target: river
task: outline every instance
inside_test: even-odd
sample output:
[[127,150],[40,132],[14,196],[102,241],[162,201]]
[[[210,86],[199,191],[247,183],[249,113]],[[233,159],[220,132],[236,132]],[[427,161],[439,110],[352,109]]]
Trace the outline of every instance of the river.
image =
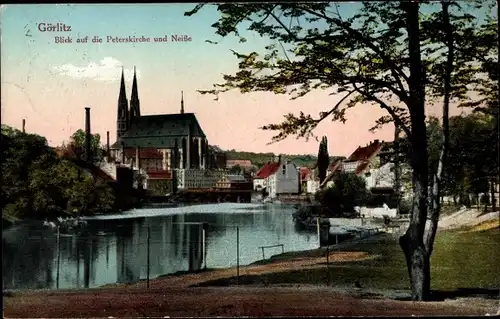
[[[291,214],[297,209],[292,205],[223,203],[219,204],[186,206],[182,207],[133,210],[122,214],[88,219],[88,235],[61,235],[58,242],[56,232],[47,230],[43,231],[20,227],[6,231],[3,236],[3,289],[57,289],[91,288],[113,283],[133,282],[148,277],[148,245],[149,249],[149,278],[181,271],[196,270],[204,267],[213,268],[234,267],[237,263],[237,237],[239,237],[239,265],[247,265],[263,258],[261,246],[277,245],[282,244],[285,252],[311,249],[319,247],[316,233],[297,230]],[[265,258],[281,253],[282,247],[265,248]],[[208,223],[203,242],[203,222]]]

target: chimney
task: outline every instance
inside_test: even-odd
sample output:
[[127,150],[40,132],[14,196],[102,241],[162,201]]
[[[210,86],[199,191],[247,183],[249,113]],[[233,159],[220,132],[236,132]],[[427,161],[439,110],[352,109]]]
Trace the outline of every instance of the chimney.
[[25,128],[26,120],[24,119],[22,119],[22,132],[25,133]]
[[110,131],[107,131],[107,139],[106,146],[107,158],[108,162],[111,162],[110,145]]
[[85,138],[85,143],[86,159],[88,162],[92,162],[91,145],[92,136],[91,134],[90,113],[90,107],[85,107],[85,133],[86,137]]
[[136,163],[135,163],[137,167],[138,172],[140,169],[140,148],[138,147],[136,147]]
[[121,142],[121,164],[124,165],[125,163],[125,151],[124,142]]

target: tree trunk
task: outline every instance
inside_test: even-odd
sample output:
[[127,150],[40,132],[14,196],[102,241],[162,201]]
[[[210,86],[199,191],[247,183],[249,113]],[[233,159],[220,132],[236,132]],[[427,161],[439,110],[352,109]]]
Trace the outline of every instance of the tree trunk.
[[430,292],[430,274],[429,257],[426,251],[423,240],[427,215],[428,187],[428,173],[427,138],[425,120],[425,100],[424,77],[420,48],[419,25],[419,4],[415,2],[404,2],[400,5],[405,7],[407,23],[409,50],[410,77],[408,82],[410,95],[408,103],[412,130],[411,145],[411,163],[413,170],[412,176],[413,188],[413,208],[411,214],[410,224],[405,234],[400,238],[399,242],[405,256],[409,274],[413,300],[427,300]]
[[441,191],[442,180],[442,176],[449,146],[449,107],[451,92],[451,75],[453,70],[454,52],[454,44],[452,28],[449,19],[449,2],[442,2],[443,25],[444,25],[446,36],[446,44],[448,49],[446,69],[444,84],[443,118],[443,135],[444,139],[439,159],[437,172],[434,176],[433,181],[430,204],[430,222],[425,242],[426,250],[429,257],[430,257],[433,251],[433,245],[437,231],[440,213],[440,204],[439,199]]
[[398,125],[396,123],[395,125],[394,148],[394,149],[395,155],[394,159],[394,163],[395,167],[394,168],[395,173],[394,187],[396,195],[396,210],[398,217],[400,213],[401,199],[401,180],[400,163],[399,159],[400,155],[399,138],[400,132],[401,131]]
[[496,206],[495,189],[495,183],[493,179],[490,181],[491,203],[492,207],[492,211],[495,212],[496,210]]

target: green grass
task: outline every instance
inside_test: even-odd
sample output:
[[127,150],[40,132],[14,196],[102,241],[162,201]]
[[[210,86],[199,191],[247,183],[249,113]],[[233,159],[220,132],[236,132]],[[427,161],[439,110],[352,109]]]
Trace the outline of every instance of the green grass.
[[[392,289],[409,289],[409,283],[407,270],[403,254],[397,242],[388,235],[381,235],[352,247],[339,249],[349,251],[365,251],[372,255],[379,256],[375,259],[355,262],[341,263],[331,263],[328,268],[310,269],[253,276],[240,276],[239,284],[265,285],[270,284],[325,284],[329,281],[331,285],[352,287],[354,282],[358,280],[363,288]],[[498,269],[500,262],[500,233],[497,229],[481,232],[469,233],[447,232],[440,232],[436,239],[435,247],[431,262],[432,290],[452,290],[460,288],[483,288],[496,289],[500,287]],[[289,253],[275,257],[270,261],[289,259],[299,257],[310,257],[324,255],[324,250],[317,249],[305,252]],[[232,285],[236,283],[236,277],[203,283],[203,286],[213,285],[218,286]]]

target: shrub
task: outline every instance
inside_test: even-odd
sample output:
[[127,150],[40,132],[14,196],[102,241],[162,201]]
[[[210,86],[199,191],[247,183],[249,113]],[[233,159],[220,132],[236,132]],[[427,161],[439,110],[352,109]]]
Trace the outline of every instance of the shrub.
[[320,202],[324,206],[330,209],[334,214],[339,215],[345,213],[354,212],[354,207],[358,206],[362,206],[365,204],[368,197],[368,193],[364,179],[352,173],[340,173],[333,178],[334,186],[321,190],[315,194],[316,200]]

